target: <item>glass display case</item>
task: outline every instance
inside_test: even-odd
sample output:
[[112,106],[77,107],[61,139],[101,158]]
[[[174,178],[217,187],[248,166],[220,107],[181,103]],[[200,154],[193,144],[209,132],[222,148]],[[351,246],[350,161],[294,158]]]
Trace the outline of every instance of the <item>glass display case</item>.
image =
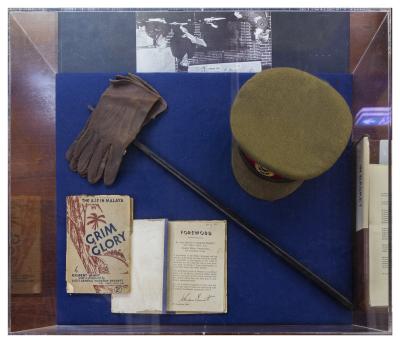
[[[9,125],[10,131],[9,218],[9,333],[16,334],[256,334],[391,334],[391,108],[392,104],[391,73],[391,9],[221,9],[89,9],[29,10],[9,9]],[[218,313],[112,313],[113,294],[69,294],[66,283],[67,235],[66,196],[79,195],[128,195],[134,199],[133,219],[149,219],[226,221],[225,310]],[[272,202],[253,197],[236,182],[231,165],[232,135],[229,122],[231,107],[239,90],[255,75],[275,68],[293,68],[306,72],[328,84],[345,100],[353,118],[351,137],[334,166],[320,176],[307,181],[289,197]],[[91,114],[87,106],[95,106],[111,78],[130,73],[137,75],[156,89],[168,104],[168,109],[141,130],[137,140],[127,148],[114,185],[92,184],[69,169],[65,154]],[[307,103],[310,98],[301,98],[299,104]],[[172,260],[165,254],[164,265]],[[136,252],[131,250],[133,266]]]

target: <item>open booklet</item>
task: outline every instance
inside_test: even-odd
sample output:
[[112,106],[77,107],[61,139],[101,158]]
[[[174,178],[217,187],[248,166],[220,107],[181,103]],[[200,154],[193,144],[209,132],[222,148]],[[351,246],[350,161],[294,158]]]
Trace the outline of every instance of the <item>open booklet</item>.
[[146,313],[151,314],[174,313],[184,314],[191,313],[227,313],[227,269],[226,246],[226,221],[168,221],[164,218],[155,220],[134,220],[131,244],[132,259],[131,280],[131,292],[127,294],[112,294],[111,309],[113,313]]

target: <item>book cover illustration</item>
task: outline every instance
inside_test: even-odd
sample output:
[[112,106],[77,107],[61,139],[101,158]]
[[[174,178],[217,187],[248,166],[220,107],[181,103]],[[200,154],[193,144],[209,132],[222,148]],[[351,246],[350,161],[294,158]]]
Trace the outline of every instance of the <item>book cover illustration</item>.
[[66,271],[67,293],[100,293],[104,294],[117,293],[126,293],[130,291],[130,242],[132,222],[132,208],[133,200],[128,196],[112,195],[90,196],[82,195],[80,196],[68,196],[66,200],[67,204],[67,244]]

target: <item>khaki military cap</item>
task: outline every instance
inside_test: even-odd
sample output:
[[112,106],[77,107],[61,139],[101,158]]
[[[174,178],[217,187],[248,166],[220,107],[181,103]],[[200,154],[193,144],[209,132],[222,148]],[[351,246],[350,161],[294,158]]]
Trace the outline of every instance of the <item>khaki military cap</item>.
[[258,198],[268,200],[276,200],[291,194],[306,180],[317,177],[332,167],[342,153],[348,142],[352,127],[352,115],[344,98],[326,82],[308,73],[292,68],[274,68],[258,73],[244,84],[239,91],[232,106],[230,120],[233,139],[232,150],[232,164],[234,176],[241,187],[250,194]]

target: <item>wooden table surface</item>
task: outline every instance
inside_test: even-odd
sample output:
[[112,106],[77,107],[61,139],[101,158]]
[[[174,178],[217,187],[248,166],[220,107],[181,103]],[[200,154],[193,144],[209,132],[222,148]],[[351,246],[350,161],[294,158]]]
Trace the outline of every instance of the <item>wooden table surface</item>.
[[[10,331],[16,331],[55,324],[55,277],[56,273],[55,258],[56,254],[55,181],[55,72],[54,65],[57,40],[57,13],[42,12],[10,14],[10,113],[10,190],[12,198],[27,196],[36,196],[40,198],[41,242],[42,285],[40,294],[24,294],[10,295]],[[11,206],[11,217],[17,208]],[[20,217],[25,214],[14,214]],[[53,61],[51,58],[53,50]]]

